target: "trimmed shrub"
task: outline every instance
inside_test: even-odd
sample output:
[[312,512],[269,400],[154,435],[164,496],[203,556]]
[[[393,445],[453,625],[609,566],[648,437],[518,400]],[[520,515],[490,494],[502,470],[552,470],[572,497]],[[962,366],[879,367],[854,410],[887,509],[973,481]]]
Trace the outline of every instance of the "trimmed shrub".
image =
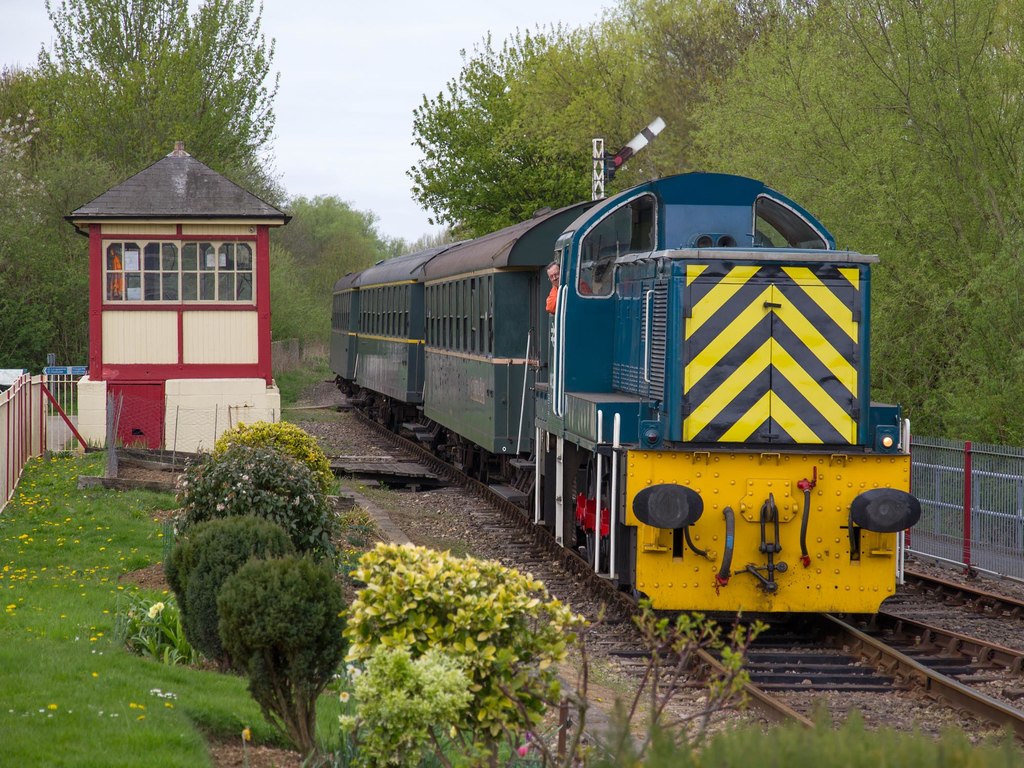
[[196,525],[188,538],[177,542],[165,564],[165,574],[181,608],[185,634],[191,644],[208,658],[225,665],[230,664],[220,640],[217,596],[225,581],[252,558],[278,558],[295,554],[295,548],[283,529],[269,520],[246,516],[209,521]]
[[273,448],[303,464],[310,470],[324,494],[328,494],[333,490],[335,478],[326,456],[313,437],[296,425],[286,422],[272,423],[261,421],[250,425],[241,424],[223,433],[214,446],[213,455],[219,455],[234,445],[247,445],[253,447]]
[[329,509],[324,495],[306,467],[274,449],[235,445],[215,456],[209,456],[188,466],[180,485],[179,500],[183,508],[178,520],[179,533],[187,533],[193,525],[209,520],[233,516],[249,515],[270,520],[283,528],[291,539],[297,551],[310,553],[318,558],[334,554],[333,538],[337,527],[336,519]]
[[[352,577],[366,584],[350,607],[346,634],[351,644],[348,658],[352,661],[367,661],[378,646],[407,649],[414,660],[433,650],[451,654],[469,679],[472,698],[451,723],[437,723],[445,731],[454,726],[460,739],[481,761],[492,755],[505,735],[527,732],[540,722],[548,704],[558,700],[559,686],[555,664],[565,658],[568,643],[575,639],[574,629],[584,621],[550,596],[542,583],[492,561],[461,558],[419,547],[382,544],[362,557]],[[367,728],[375,726],[364,718]]]
[[218,597],[221,640],[235,668],[247,674],[249,690],[268,721],[286,735],[303,754],[309,755],[315,748],[316,701],[332,677],[344,655],[344,601],[341,588],[328,568],[305,558],[290,557],[278,560],[251,560],[226,581]]

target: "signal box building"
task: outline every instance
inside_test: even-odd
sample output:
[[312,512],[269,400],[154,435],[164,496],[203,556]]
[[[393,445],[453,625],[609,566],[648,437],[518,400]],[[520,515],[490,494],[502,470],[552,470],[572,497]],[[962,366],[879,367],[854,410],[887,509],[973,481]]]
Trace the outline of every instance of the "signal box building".
[[[183,451],[209,450],[221,432],[240,422],[276,421],[280,414],[280,396],[271,374],[269,230],[287,223],[289,217],[190,156],[179,141],[170,154],[81,207],[66,218],[89,239],[89,307],[90,345],[87,375],[78,382],[79,430],[90,443],[104,444],[109,416],[120,444]],[[108,416],[108,396],[115,407]]]

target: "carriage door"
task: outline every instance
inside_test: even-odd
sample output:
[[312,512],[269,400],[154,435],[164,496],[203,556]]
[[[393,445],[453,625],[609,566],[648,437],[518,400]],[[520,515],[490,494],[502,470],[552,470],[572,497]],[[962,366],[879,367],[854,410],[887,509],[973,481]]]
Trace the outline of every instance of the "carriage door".
[[857,442],[859,377],[860,271],[856,268],[842,268],[829,264],[792,265],[719,263],[688,265],[685,291],[683,437],[687,441],[762,444],[853,444]]

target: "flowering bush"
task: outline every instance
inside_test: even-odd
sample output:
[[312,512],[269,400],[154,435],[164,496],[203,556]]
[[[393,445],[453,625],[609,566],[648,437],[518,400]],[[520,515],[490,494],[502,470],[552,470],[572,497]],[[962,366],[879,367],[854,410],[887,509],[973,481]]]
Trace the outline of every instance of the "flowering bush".
[[304,755],[315,749],[316,702],[344,656],[344,600],[341,586],[334,580],[332,571],[305,558],[288,557],[274,560],[252,560],[227,579],[218,596],[221,640],[235,668],[247,674],[250,691],[268,721],[288,736]]
[[179,489],[179,501],[183,509],[178,519],[178,532],[187,534],[192,526],[208,520],[232,516],[249,515],[270,520],[283,528],[298,551],[311,553],[317,558],[334,554],[333,538],[336,532],[336,519],[329,509],[324,495],[306,467],[273,449],[234,444],[219,454],[206,457],[190,465],[184,474]]
[[184,538],[175,545],[165,563],[167,579],[181,606],[185,632],[190,642],[208,658],[226,666],[230,664],[221,642],[218,627],[217,596],[225,581],[252,558],[282,557],[296,552],[284,529],[271,521],[245,516],[209,521],[196,525],[188,538]]
[[367,661],[378,647],[404,648],[415,661],[430,651],[451,655],[469,680],[472,697],[447,725],[451,727],[470,765],[487,764],[503,740],[513,740],[540,722],[548,704],[560,696],[555,664],[563,659],[583,620],[550,596],[542,583],[498,563],[467,558],[461,559],[425,548],[382,544],[363,556],[353,578],[366,584],[350,607],[346,635],[350,641],[349,661]]
[[309,469],[324,494],[329,494],[334,487],[335,479],[326,456],[313,437],[300,428],[288,422],[269,423],[261,421],[250,425],[241,424],[223,433],[215,443],[213,452],[216,457],[234,445],[247,445],[253,447],[273,448],[303,464]]
[[168,597],[160,600],[154,600],[136,593],[126,595],[125,605],[118,605],[115,627],[116,637],[133,653],[150,656],[168,665],[197,663],[201,656],[189,643],[184,632],[181,615],[172,598]]

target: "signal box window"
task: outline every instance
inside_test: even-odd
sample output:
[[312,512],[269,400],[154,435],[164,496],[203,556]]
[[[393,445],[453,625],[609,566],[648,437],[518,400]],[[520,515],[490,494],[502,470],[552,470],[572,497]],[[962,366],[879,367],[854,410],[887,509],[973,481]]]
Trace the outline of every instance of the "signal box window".
[[758,247],[766,247],[818,249],[827,249],[828,245],[820,233],[802,216],[794,210],[778,201],[761,195],[755,203],[755,216],[754,245]]
[[194,301],[253,302],[253,244],[242,242],[181,242],[160,241],[138,242],[107,242],[105,250],[105,278],[106,298],[107,302],[189,302]]
[[614,289],[614,268],[616,259],[627,254],[649,252],[655,249],[655,200],[650,194],[635,198],[609,214],[592,228],[582,240],[577,289],[580,295],[610,296]]

